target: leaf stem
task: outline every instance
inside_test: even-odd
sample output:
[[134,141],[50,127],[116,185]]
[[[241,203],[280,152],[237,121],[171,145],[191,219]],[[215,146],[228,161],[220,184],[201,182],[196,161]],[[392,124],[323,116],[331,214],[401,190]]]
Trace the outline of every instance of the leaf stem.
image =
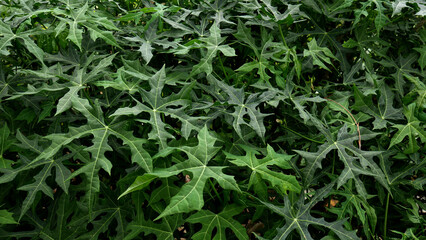
[[280,34],[283,42],[286,47],[288,48],[288,46],[284,37],[284,35],[280,24],[276,24],[278,25]]
[[212,188],[215,193],[215,194],[218,198],[221,203],[222,203],[222,199],[221,199],[219,194],[216,189],[212,181],[211,180],[210,178],[209,180],[208,180]]
[[306,139],[316,143],[323,144],[325,143],[308,137],[303,135],[303,134],[297,132],[291,129],[284,125],[281,125],[283,128],[293,133],[294,133],[294,134]]
[[384,226],[384,240],[388,239],[387,238],[387,226],[388,212],[389,206],[390,196],[390,192],[387,193],[387,198],[385,210]]
[[359,149],[361,149],[361,136],[359,124],[357,121],[347,108],[342,105],[339,103],[333,100],[328,98],[328,97],[323,98],[329,101],[331,101],[337,104],[341,107],[347,112],[354,122],[354,123],[357,127],[358,137],[358,141]]

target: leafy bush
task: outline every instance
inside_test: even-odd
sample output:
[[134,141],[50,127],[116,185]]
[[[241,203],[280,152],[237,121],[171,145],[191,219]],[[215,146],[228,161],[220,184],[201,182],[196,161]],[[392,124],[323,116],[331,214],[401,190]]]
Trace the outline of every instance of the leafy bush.
[[280,1],[276,0],[211,1],[179,0],[160,2],[133,0],[72,0],[27,1],[2,0],[0,6],[0,184],[0,237],[8,239],[241,239],[425,239],[425,193],[426,91],[425,80],[426,53],[425,4],[422,0],[371,1],[335,0]]

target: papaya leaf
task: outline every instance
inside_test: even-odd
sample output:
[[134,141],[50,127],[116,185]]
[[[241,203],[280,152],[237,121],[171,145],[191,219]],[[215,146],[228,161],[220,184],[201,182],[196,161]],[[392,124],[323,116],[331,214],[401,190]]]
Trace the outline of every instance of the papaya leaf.
[[407,120],[407,124],[405,125],[397,124],[392,126],[399,130],[394,134],[392,138],[388,149],[403,141],[408,136],[408,145],[404,152],[405,153],[412,153],[417,152],[420,148],[417,143],[417,138],[419,138],[422,143],[426,143],[426,136],[425,125],[420,122],[414,115],[415,111],[415,102],[407,106],[409,107],[404,108],[404,114]]
[[217,25],[213,24],[210,29],[210,36],[206,38],[199,39],[206,44],[202,46],[208,50],[203,57],[198,64],[194,65],[190,76],[194,76],[200,73],[205,73],[208,75],[212,73],[212,61],[216,56],[218,51],[222,52],[225,56],[229,57],[236,56],[234,49],[227,45],[220,45],[226,38],[220,35],[221,31]]
[[[182,186],[178,193],[171,198],[170,202],[165,209],[156,219],[156,220],[172,214],[188,212],[195,210],[199,210],[204,206],[203,193],[205,184],[208,179],[212,178],[218,181],[219,184],[222,188],[240,191],[239,187],[233,177],[222,172],[225,167],[219,166],[208,166],[209,161],[217,154],[220,149],[219,147],[215,147],[216,138],[210,135],[205,125],[200,131],[198,135],[198,145],[193,147],[184,146],[176,148],[187,154],[188,160],[179,163],[164,169],[158,169],[153,172],[145,174],[140,178],[143,178],[132,184],[126,192],[126,194],[132,191],[141,189],[139,186],[143,187],[147,186],[147,181],[149,182],[153,180],[152,175],[161,178],[167,178],[178,174],[184,171],[190,171],[193,175],[190,181]],[[134,185],[138,187],[136,189]]]
[[13,46],[11,42],[11,41],[15,39],[19,39],[23,40],[24,44],[29,52],[33,54],[43,65],[44,63],[44,58],[45,52],[30,38],[30,34],[31,36],[33,35],[42,34],[42,32],[40,31],[28,30],[30,31],[20,32],[15,33],[11,30],[10,26],[6,25],[3,21],[0,21],[0,35],[4,35],[1,37],[0,44],[0,54],[5,55],[9,55],[10,53],[7,49],[7,47],[11,47]]
[[[379,166],[374,162],[373,157],[378,155],[380,151],[363,151],[354,146],[354,141],[360,140],[358,134],[352,134],[348,132],[348,128],[345,124],[339,131],[335,140],[327,138],[327,142],[319,146],[317,152],[307,152],[298,150],[294,150],[307,161],[307,165],[302,171],[308,184],[314,177],[315,172],[318,168],[322,168],[321,162],[331,150],[337,150],[339,160],[343,162],[344,168],[338,177],[337,184],[338,188],[344,184],[350,179],[354,179],[355,186],[358,192],[362,197],[366,198],[368,195],[363,182],[359,177],[359,175],[374,176],[383,186],[388,187],[388,186],[383,173]],[[366,140],[373,138],[378,134],[362,129],[361,132],[361,139]],[[331,135],[328,129],[323,130],[330,135]]]
[[329,71],[332,71],[324,64],[326,63],[330,65],[333,65],[331,61],[331,58],[337,60],[337,59],[330,50],[326,47],[322,47],[318,46],[315,38],[308,43],[308,49],[309,50],[305,49],[303,54],[305,58],[306,57],[308,56],[312,57],[313,63],[315,65],[317,65]]
[[[214,84],[218,86],[228,95],[228,99],[226,101],[228,104],[234,107],[234,112],[230,113],[233,118],[233,128],[242,139],[241,125],[246,125],[252,128],[256,132],[258,136],[264,139],[265,134],[266,130],[263,121],[264,118],[270,114],[262,114],[257,108],[259,104],[265,101],[272,99],[275,95],[275,93],[271,91],[267,91],[260,94],[261,93],[252,94],[246,98],[244,92],[244,88],[237,89],[232,86],[228,86],[226,83],[217,80],[211,76],[210,77]],[[250,122],[247,122],[244,118],[247,114],[250,118]]]
[[153,127],[149,134],[149,138],[159,140],[159,144],[162,149],[166,148],[168,139],[172,139],[175,137],[166,130],[167,124],[162,119],[161,115],[163,114],[179,120],[183,123],[181,129],[183,137],[188,138],[192,131],[193,130],[199,130],[200,122],[203,118],[190,117],[185,111],[189,106],[189,101],[186,96],[195,83],[186,85],[179,93],[167,97],[163,97],[163,92],[162,92],[166,82],[165,68],[164,67],[149,79],[149,83],[151,88],[149,92],[143,89],[140,90],[142,95],[143,103],[136,100],[136,106],[132,107],[119,108],[112,116],[129,115],[137,115],[143,112],[147,112],[151,115],[149,121],[145,120],[141,122],[148,123]]
[[386,127],[389,120],[402,120],[402,114],[400,109],[396,109],[392,106],[393,104],[394,95],[391,89],[386,85],[382,85],[380,88],[380,95],[378,103],[378,107],[376,107],[372,100],[372,96],[365,96],[362,92],[361,93],[355,85],[354,87],[355,105],[353,105],[353,109],[367,113],[376,118],[373,123],[375,129],[381,129]]
[[291,202],[288,196],[284,196],[284,207],[278,207],[270,203],[261,202],[267,207],[274,212],[285,218],[285,225],[277,229],[277,234],[273,239],[275,240],[286,239],[292,231],[296,230],[299,234],[300,239],[313,240],[308,228],[311,225],[315,225],[333,232],[341,239],[360,239],[356,236],[355,231],[349,231],[345,229],[343,225],[346,220],[339,220],[332,222],[325,221],[324,218],[315,218],[310,213],[315,204],[322,200],[330,191],[334,184],[328,184],[327,186],[315,191],[315,195],[311,198],[309,202],[305,204],[305,193],[301,194],[298,201],[294,203]]
[[[234,216],[241,213],[244,209],[242,207],[238,207],[234,205],[227,205],[220,213],[216,214],[208,210],[203,210],[196,213],[187,218],[186,221],[192,223],[202,223],[202,228],[191,237],[195,240],[214,239],[226,239],[225,229],[231,229],[239,240],[248,240],[249,238],[244,227],[237,221],[232,218]],[[217,230],[216,234],[212,237],[214,228]]]
[[301,188],[295,176],[289,175],[274,171],[270,170],[268,166],[276,165],[283,169],[291,169],[291,165],[287,162],[293,157],[291,155],[281,154],[275,152],[273,148],[269,144],[267,147],[267,153],[266,157],[262,159],[258,159],[255,155],[259,155],[259,152],[249,147],[242,145],[239,146],[246,152],[246,156],[239,156],[233,155],[229,153],[225,153],[228,159],[232,159],[230,162],[238,166],[242,166],[250,168],[252,172],[250,176],[249,187],[254,186],[255,191],[260,189],[264,186],[255,185],[262,181],[258,181],[255,179],[260,178],[269,182],[271,186],[275,187],[280,190],[281,193],[285,194],[287,191],[300,192]]

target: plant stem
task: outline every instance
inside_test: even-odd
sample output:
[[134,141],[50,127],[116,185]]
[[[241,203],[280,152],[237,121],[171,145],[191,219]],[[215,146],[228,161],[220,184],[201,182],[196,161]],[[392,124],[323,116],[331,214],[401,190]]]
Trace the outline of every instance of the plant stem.
[[224,74],[226,79],[228,79],[228,77],[223,64],[222,60],[220,56],[218,56],[221,67],[222,70]]
[[387,226],[388,212],[390,197],[390,192],[388,192],[387,197],[385,212],[384,225],[384,240],[388,239],[387,238]]

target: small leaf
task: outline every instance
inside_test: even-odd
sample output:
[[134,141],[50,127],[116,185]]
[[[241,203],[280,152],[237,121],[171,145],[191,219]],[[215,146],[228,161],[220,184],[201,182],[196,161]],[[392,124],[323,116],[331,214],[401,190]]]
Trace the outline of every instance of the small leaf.
[[304,49],[304,54],[303,52],[304,57],[311,56],[313,60],[313,64],[321,67],[331,72],[331,71],[324,63],[324,62],[328,64],[332,65],[331,59],[330,58],[337,60],[337,59],[328,48],[324,47],[320,47],[318,46],[315,38],[308,42],[308,46],[309,50]]
[[12,215],[14,214],[12,213],[11,213],[6,210],[0,210],[0,224],[18,224],[18,222],[16,222]]
[[392,126],[399,129],[392,138],[388,149],[397,144],[401,142],[407,137],[409,138],[408,147],[403,151],[407,154],[417,152],[420,148],[417,143],[417,138],[419,138],[423,144],[426,142],[426,136],[425,125],[421,125],[421,122],[414,116],[415,108],[415,103],[411,103],[407,108],[404,108],[404,114],[408,120],[406,125],[396,125]]

